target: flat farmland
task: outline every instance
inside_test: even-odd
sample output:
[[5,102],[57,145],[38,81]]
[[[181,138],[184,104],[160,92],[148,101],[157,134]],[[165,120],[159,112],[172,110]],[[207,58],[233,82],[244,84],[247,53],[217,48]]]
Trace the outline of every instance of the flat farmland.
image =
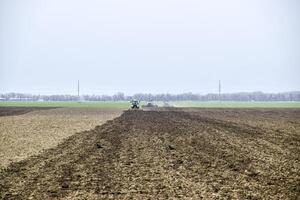
[[6,167],[12,162],[20,161],[30,156],[35,155],[46,149],[54,147],[68,137],[78,132],[86,130],[93,129],[96,125],[100,125],[107,121],[116,117],[122,113],[122,109],[113,109],[97,108],[93,109],[89,108],[54,108],[46,107],[48,108],[38,107],[0,107],[0,168]]
[[[274,101],[260,102],[250,101],[246,102],[240,101],[221,101],[223,102],[217,101],[171,101],[167,103],[171,106],[187,108],[185,107],[204,108],[300,108],[300,102],[290,101]],[[37,108],[41,107],[43,108],[47,107],[54,108],[52,107],[85,108],[112,108],[127,109],[131,106],[129,101],[87,101],[77,102],[73,101],[71,102],[63,101],[59,102],[51,101],[47,102],[47,101],[43,102],[33,101],[0,101],[0,107],[26,107],[30,108],[34,107]],[[162,107],[164,106],[164,102],[160,101],[154,101],[153,103],[158,105]],[[140,101],[142,106],[148,103],[144,101]]]
[[[97,122],[90,124],[91,129],[73,134],[60,142],[57,146],[19,162],[14,162],[0,172],[0,194],[3,199],[173,199],[297,199],[300,195],[300,109],[224,109],[164,108],[145,111],[126,111],[118,117],[92,128]],[[36,111],[40,113],[57,112],[57,109]],[[32,115],[33,111],[20,116]],[[69,125],[65,130],[73,129]],[[87,119],[83,124],[90,123]],[[115,116],[119,115],[118,111]]]

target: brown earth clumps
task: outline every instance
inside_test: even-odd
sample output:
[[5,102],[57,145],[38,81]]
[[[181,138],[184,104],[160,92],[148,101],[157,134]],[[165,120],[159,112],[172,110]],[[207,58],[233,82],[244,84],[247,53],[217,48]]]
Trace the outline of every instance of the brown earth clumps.
[[92,130],[79,133],[71,136],[57,147],[46,151],[38,156],[11,165],[0,173],[0,191],[3,199],[104,199],[108,198],[121,199],[166,199],[170,198],[211,199],[297,199],[300,195],[300,110],[288,109],[284,110],[242,109],[209,109],[197,110],[193,109],[185,110],[173,109],[161,111],[126,111],[123,115]]

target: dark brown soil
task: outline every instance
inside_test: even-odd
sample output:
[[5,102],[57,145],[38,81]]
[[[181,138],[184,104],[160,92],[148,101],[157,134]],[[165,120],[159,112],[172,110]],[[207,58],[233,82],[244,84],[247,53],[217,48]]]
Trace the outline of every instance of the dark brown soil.
[[123,115],[92,130],[79,133],[72,136],[56,148],[48,150],[40,155],[21,162],[12,164],[5,170],[0,173],[0,193],[3,199],[102,199],[110,198],[119,199],[158,199],[177,198],[208,199],[297,199],[300,195],[300,110],[257,110],[253,109],[245,110],[206,109],[204,110],[127,111]]
[[5,116],[20,115],[37,110],[41,110],[56,109],[53,107],[0,107],[0,117],[3,116]]

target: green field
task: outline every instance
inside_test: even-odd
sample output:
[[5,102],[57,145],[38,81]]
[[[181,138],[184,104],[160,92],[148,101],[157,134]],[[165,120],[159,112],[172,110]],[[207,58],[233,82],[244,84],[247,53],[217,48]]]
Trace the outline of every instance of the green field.
[[[300,102],[212,102],[190,101],[176,101],[168,103],[171,105],[177,107],[187,107],[208,108],[300,108]],[[0,106],[9,106],[32,107],[72,107],[95,108],[115,108],[126,109],[130,108],[130,102],[124,101],[119,101],[113,102],[115,101],[97,102],[29,102],[5,101],[1,101]],[[160,106],[164,104],[161,102],[156,102]],[[144,104],[145,102],[140,103]]]
[[171,102],[171,104],[177,107],[194,107],[213,108],[300,108],[300,102],[215,102],[211,101],[211,102],[191,101],[180,101],[176,102]]
[[4,102],[0,102],[0,106],[8,106],[27,107],[73,107],[92,108],[118,108],[125,109],[130,107],[130,102],[122,101],[115,102],[111,101],[101,102],[28,102],[22,101],[24,102],[10,101],[2,101]]

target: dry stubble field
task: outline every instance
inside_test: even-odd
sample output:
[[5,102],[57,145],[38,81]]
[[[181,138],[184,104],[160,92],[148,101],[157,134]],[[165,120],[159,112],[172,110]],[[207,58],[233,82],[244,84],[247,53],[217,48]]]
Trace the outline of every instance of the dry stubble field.
[[68,137],[78,132],[86,130],[93,129],[96,125],[100,125],[109,120],[119,116],[123,111],[119,109],[101,109],[79,108],[43,108],[9,107],[0,107],[0,169],[7,166],[12,162],[20,161],[30,156],[40,153],[42,150],[54,147]]
[[0,191],[3,199],[127,199],[181,199],[298,199],[300,192],[300,109],[164,109],[145,111],[127,111],[117,118],[93,129],[81,132],[71,136],[55,148],[49,149],[34,157],[12,164],[0,173]]

